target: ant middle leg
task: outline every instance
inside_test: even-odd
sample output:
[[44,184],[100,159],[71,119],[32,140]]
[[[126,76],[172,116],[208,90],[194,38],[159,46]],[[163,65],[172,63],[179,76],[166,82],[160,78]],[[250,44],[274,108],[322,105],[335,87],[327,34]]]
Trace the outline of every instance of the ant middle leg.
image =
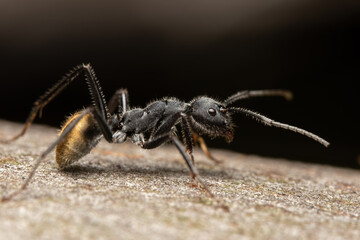
[[201,185],[209,195],[213,198],[215,198],[213,194],[204,182],[200,177],[198,172],[193,163],[192,160],[177,137],[170,133],[162,135],[161,135],[143,143],[142,148],[147,149],[152,149],[157,147],[166,142],[171,140],[174,144],[182,156],[190,172],[191,177]]
[[189,170],[192,178],[198,182],[209,195],[211,198],[216,199],[214,195],[210,190],[203,180],[201,178],[197,170],[194,165],[193,166],[192,160],[186,152],[186,151],[181,143],[176,136],[169,136],[172,141],[184,159],[186,164],[187,164]]
[[211,198],[217,202],[219,207],[221,207],[224,211],[228,212],[230,208],[219,199],[215,197],[215,196],[208,187],[199,175],[198,171],[192,163],[192,162],[185,150],[183,146],[177,137],[173,135],[170,135],[169,137],[175,145],[178,150],[183,157],[190,171],[192,178],[197,181],[200,185],[208,194]]
[[[192,178],[200,184],[210,196],[210,197],[215,199],[215,197],[205,183],[200,177],[198,172],[193,163],[194,161],[192,154],[185,150],[183,145],[175,135],[171,131],[173,125],[177,122],[179,118],[182,118],[183,125],[187,126],[186,116],[183,116],[179,113],[168,117],[153,133],[149,140],[146,141],[141,144],[141,147],[145,149],[150,149],[155,148],[170,140],[173,142],[185,161],[186,164],[190,172]],[[191,129],[189,128],[183,127],[184,133],[186,138],[191,142]],[[192,145],[189,144],[187,147],[192,150]]]

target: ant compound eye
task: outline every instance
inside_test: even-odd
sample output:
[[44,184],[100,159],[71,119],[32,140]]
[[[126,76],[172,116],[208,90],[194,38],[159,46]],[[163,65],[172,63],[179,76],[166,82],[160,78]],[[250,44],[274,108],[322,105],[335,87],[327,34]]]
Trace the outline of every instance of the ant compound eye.
[[212,108],[209,108],[208,112],[211,116],[215,116],[216,114],[216,110]]

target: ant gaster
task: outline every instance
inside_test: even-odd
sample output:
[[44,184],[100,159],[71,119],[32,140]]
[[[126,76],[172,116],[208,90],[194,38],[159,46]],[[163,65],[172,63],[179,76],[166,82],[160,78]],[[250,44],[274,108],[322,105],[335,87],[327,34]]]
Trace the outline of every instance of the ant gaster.
[[[192,178],[196,180],[208,193],[211,197],[215,197],[202,179],[194,165],[194,159],[192,153],[194,141],[198,142],[205,153],[211,160],[218,161],[209,153],[201,135],[207,135],[211,137],[224,137],[228,143],[232,141],[234,134],[233,126],[231,118],[233,114],[243,114],[251,117],[266,125],[287,129],[304,135],[328,147],[328,142],[316,135],[305,130],[292,126],[274,121],[260,114],[244,108],[232,107],[233,103],[239,100],[253,97],[272,96],[281,96],[291,100],[291,92],[284,90],[271,90],[241,91],[220,102],[206,96],[198,97],[187,103],[175,98],[165,98],[151,103],[144,108],[131,109],[129,105],[128,93],[126,89],[121,89],[116,92],[107,105],[99,83],[90,64],[82,64],[75,67],[35,102],[23,129],[19,134],[8,140],[1,140],[7,143],[15,140],[24,135],[38,114],[41,115],[43,108],[55,97],[83,72],[93,101],[91,106],[72,115],[63,126],[59,136],[38,158],[31,172],[19,190],[7,196],[3,197],[2,201],[9,200],[26,188],[41,162],[49,152],[56,148],[56,161],[60,169],[65,169],[91,151],[103,136],[108,143],[122,143],[129,139],[136,144],[145,149],[153,149],[169,141],[173,143],[179,151],[188,167]],[[177,136],[177,125],[181,129],[184,146]]]

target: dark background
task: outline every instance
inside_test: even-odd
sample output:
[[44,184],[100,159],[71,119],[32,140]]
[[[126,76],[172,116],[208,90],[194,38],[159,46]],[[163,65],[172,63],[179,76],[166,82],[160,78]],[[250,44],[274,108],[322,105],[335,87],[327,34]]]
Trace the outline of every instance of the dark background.
[[[266,127],[249,118],[239,116],[234,120],[237,126],[234,143],[228,145],[222,140],[207,140],[209,146],[232,149],[240,152],[356,168],[360,167],[359,120],[360,34],[360,4],[358,0],[329,1],[311,0],[245,1],[185,0],[181,1],[115,0],[93,1],[47,1],[43,0],[27,1],[2,0],[0,4],[0,67],[1,71],[0,92],[0,118],[24,123],[34,100],[72,68],[82,62],[91,62],[102,85],[108,100],[117,88],[127,87],[130,93],[130,101],[133,106],[143,106],[150,101],[165,96],[173,96],[189,101],[195,96],[204,94],[223,99],[239,90],[280,88],[293,90],[295,97],[290,103],[278,97],[246,100],[237,104],[256,111],[278,121],[294,125],[316,133],[332,143],[328,149],[306,137],[280,129]],[[90,100],[84,80],[80,78],[76,82],[45,108],[43,118],[35,122],[58,126],[69,113],[89,104]]]

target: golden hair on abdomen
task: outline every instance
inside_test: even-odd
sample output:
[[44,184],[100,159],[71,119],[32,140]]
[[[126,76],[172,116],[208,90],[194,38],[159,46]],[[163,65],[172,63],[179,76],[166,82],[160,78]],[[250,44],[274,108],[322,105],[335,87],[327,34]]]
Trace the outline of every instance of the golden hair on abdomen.
[[[100,140],[102,135],[100,130],[92,114],[88,113],[83,117],[67,135],[56,147],[56,161],[60,169],[63,169],[87,154],[97,145]],[[69,124],[75,120],[81,115],[82,111],[78,111],[67,119],[59,134],[60,136],[64,130]]]

